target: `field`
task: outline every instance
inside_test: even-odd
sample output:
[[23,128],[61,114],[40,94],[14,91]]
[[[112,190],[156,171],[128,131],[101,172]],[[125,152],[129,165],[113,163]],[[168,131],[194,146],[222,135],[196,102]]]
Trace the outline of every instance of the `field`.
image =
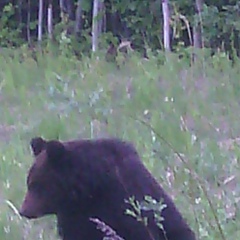
[[85,57],[80,61],[72,57],[48,53],[37,56],[37,63],[26,50],[22,53],[1,52],[0,61],[0,228],[0,240],[30,240],[35,239],[52,240],[57,239],[54,217],[48,217],[33,221],[28,221],[19,216],[17,210],[20,206],[26,189],[25,181],[28,168],[32,161],[29,142],[32,137],[40,135],[46,138],[70,139],[75,138],[90,138],[114,136],[132,141],[136,146],[146,166],[173,198],[182,213],[201,240],[216,240],[221,239],[234,240],[240,238],[240,159],[240,126],[238,117],[240,116],[240,83],[239,79],[240,61],[233,66],[226,57],[221,55],[214,57],[206,56],[204,60],[191,66],[184,58],[180,60],[174,55],[170,55],[167,62],[162,63],[162,57],[150,56],[149,61],[133,55],[126,64],[118,68],[112,63],[106,63],[102,57],[92,58]]

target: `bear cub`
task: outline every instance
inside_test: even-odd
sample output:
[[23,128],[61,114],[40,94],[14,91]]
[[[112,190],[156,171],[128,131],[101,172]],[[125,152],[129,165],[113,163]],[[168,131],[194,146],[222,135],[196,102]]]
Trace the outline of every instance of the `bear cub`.
[[[76,140],[63,142],[55,140],[48,141],[42,138],[38,137],[31,140],[31,148],[35,159],[28,173],[27,180],[27,192],[20,211],[21,215],[29,219],[38,218],[50,214],[54,214],[57,218],[59,234],[63,240],[101,240],[104,236],[103,234],[90,219],[96,218],[108,225],[121,237],[126,240],[195,240],[195,235],[183,218],[181,214],[167,194],[144,166],[135,148],[131,143],[116,139]],[[164,231],[159,228],[154,221],[153,212],[144,210],[143,215],[148,217],[148,222],[147,226],[133,217],[126,214],[126,209],[131,209],[131,207],[125,200],[133,196],[139,201],[143,201],[146,195],[150,196],[158,201],[162,200],[167,206],[162,212]]]

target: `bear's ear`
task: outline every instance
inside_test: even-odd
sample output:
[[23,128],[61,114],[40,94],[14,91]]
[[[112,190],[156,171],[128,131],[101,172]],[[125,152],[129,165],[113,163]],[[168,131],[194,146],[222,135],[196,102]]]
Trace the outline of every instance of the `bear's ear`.
[[48,160],[50,163],[55,164],[61,165],[62,163],[63,157],[66,151],[65,146],[60,142],[56,140],[52,140],[52,141],[47,142],[46,147],[46,152]]
[[30,143],[33,154],[36,156],[44,149],[46,145],[46,141],[40,137],[35,137],[37,138],[33,138]]

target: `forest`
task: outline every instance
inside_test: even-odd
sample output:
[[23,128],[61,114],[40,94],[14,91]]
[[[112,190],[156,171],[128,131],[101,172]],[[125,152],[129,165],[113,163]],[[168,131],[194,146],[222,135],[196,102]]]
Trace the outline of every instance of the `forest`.
[[124,41],[130,42],[132,47],[142,52],[146,52],[146,48],[156,51],[166,49],[176,52],[185,52],[183,50],[192,46],[199,48],[209,48],[213,53],[219,51],[227,52],[232,56],[239,53],[239,32],[240,28],[239,21],[240,3],[236,0],[222,0],[218,1],[212,0],[197,0],[193,1],[183,0],[172,1],[142,0],[95,0],[91,1],[87,0],[50,0],[46,1],[42,0],[37,1],[25,0],[11,1],[3,0],[0,4],[1,13],[0,24],[1,28],[0,37],[1,47],[17,47],[27,44],[30,46],[35,46],[37,42],[43,45],[50,41],[59,44],[63,39],[66,36],[74,52],[79,54],[100,49],[104,49],[108,48],[110,44],[118,45]]

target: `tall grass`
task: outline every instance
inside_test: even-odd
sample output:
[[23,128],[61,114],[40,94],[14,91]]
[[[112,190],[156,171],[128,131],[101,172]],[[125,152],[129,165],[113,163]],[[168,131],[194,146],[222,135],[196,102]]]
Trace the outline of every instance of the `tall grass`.
[[179,60],[176,55],[171,55],[164,64],[161,56],[150,56],[148,61],[134,55],[119,69],[112,63],[106,63],[102,57],[95,58],[84,57],[80,60],[50,53],[37,56],[37,62],[27,54],[23,54],[17,51],[0,56],[0,215],[0,239],[47,239],[57,239],[55,224],[55,219],[51,217],[30,222],[20,217],[17,212],[26,189],[25,180],[28,168],[32,161],[28,141],[37,134],[47,138],[57,138],[61,139],[110,136],[116,136],[134,142],[145,164],[173,198],[182,213],[201,240],[224,239],[237,239],[240,235],[239,227],[240,222],[239,209],[240,193],[239,180],[239,140],[240,128],[238,118],[240,113],[239,96],[240,91],[239,70],[239,62],[234,67],[226,57],[205,57],[203,61],[190,66],[185,59]]

